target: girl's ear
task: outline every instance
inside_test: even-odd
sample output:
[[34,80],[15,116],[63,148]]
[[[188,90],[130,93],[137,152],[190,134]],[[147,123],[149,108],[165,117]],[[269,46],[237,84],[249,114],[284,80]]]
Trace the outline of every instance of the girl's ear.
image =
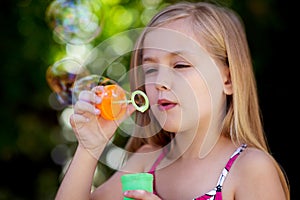
[[230,77],[228,78],[230,79],[225,80],[223,84],[224,86],[223,85],[224,89],[224,93],[227,95],[232,95],[233,91],[232,89],[232,85]]
[[231,80],[230,71],[228,67],[224,67],[224,70],[222,74],[223,83],[224,93],[227,95],[232,95],[233,91],[232,88],[232,84]]

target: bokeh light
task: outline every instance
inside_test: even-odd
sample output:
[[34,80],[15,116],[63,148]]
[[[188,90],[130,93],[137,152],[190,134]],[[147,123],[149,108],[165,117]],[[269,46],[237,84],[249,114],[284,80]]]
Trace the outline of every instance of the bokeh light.
[[126,152],[121,148],[118,147],[114,145],[111,145],[111,146],[107,152],[106,159],[106,164],[110,167],[114,169],[118,169],[123,166],[124,157],[126,156]]
[[54,162],[59,165],[63,165],[67,163],[66,162],[71,158],[71,153],[67,145],[65,144],[60,144],[58,145],[54,148],[52,149],[51,153],[51,157]]

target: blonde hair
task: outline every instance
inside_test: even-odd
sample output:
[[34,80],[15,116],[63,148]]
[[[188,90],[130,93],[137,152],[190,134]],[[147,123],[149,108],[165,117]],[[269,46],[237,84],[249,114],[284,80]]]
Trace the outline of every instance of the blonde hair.
[[[148,24],[147,27],[157,27],[178,19],[185,18],[190,22],[195,35],[205,41],[204,47],[213,59],[229,67],[231,80],[233,89],[233,95],[227,97],[227,112],[223,122],[223,128],[221,134],[229,138],[236,144],[246,143],[248,145],[259,149],[270,154],[270,152],[265,135],[263,130],[262,121],[259,105],[255,78],[245,31],[244,25],[238,14],[229,8],[210,3],[202,2],[193,3],[187,2],[181,2],[167,7],[160,12],[156,14]],[[159,146],[163,146],[169,143],[174,136],[174,134],[155,128],[156,123],[151,118],[153,126],[146,130],[153,135],[152,131],[157,131],[155,135],[146,139],[132,137],[128,143],[127,150],[134,151],[143,144],[150,144]],[[136,45],[136,49],[132,57],[131,69],[133,69],[137,66],[141,65],[142,47],[143,38],[147,32],[146,28]],[[290,200],[289,188],[286,175],[276,160],[271,156],[277,169],[286,194],[286,198]],[[143,77],[134,70],[130,70],[133,72],[132,77],[135,82],[131,83],[132,89],[146,90],[144,87],[139,85],[142,81]],[[136,123],[142,126],[150,123],[149,110],[145,114],[139,113],[136,114]]]

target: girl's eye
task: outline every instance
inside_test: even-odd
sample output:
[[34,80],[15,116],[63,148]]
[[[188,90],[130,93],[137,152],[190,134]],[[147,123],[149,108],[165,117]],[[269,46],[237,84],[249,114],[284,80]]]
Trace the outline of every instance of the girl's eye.
[[144,72],[146,75],[149,74],[156,72],[157,72],[158,68],[156,67],[159,67],[154,64],[143,64],[143,68]]
[[157,69],[153,68],[148,68],[150,69],[146,69],[144,70],[145,74],[149,74],[153,73],[157,71]]
[[187,68],[191,67],[191,65],[185,64],[177,64],[173,67],[176,68],[180,69],[183,68]]

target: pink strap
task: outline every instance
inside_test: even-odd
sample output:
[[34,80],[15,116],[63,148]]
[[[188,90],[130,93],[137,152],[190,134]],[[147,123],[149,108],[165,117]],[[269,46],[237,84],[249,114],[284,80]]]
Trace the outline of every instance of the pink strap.
[[165,156],[166,155],[166,151],[165,148],[164,148],[154,163],[151,168],[148,172],[149,173],[153,175],[153,193],[157,195],[158,195],[156,189],[156,185],[155,172],[156,168],[160,162]]
[[159,156],[154,163],[149,171],[149,173],[153,173],[158,165],[165,156],[165,151],[163,148],[163,150],[160,154]]

